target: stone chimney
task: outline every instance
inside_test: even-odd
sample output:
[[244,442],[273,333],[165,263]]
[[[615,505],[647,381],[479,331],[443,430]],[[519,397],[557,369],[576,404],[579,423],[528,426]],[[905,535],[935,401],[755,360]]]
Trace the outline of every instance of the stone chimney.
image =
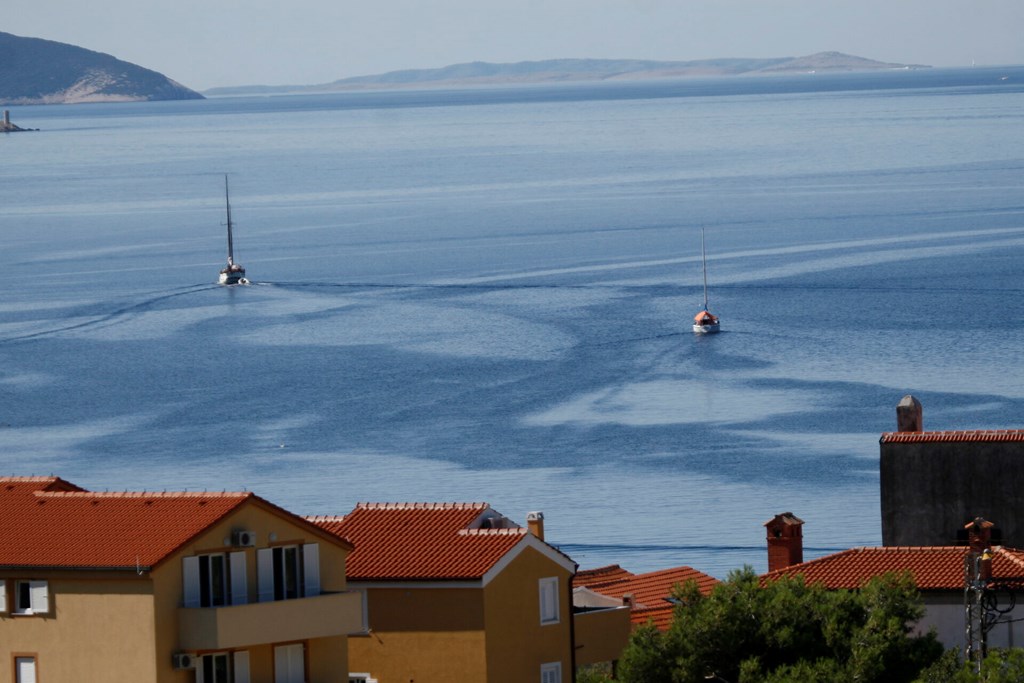
[[768,570],[773,571],[785,568],[803,562],[802,526],[804,522],[788,511],[777,515],[771,520],[764,524],[767,530]]
[[544,540],[544,514],[540,511],[532,511],[527,514],[527,523],[528,531],[542,541]]
[[898,404],[896,408],[897,418],[897,431],[902,432],[919,433],[923,431],[923,412],[921,403],[911,395],[906,395]]

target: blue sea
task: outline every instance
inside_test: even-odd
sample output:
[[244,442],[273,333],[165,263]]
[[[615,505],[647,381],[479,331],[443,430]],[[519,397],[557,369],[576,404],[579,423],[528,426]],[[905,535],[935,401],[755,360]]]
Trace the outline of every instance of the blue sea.
[[[357,501],[486,501],[521,524],[533,509],[545,512],[547,537],[586,568],[615,562],[637,572],[684,564],[721,577],[744,564],[766,569],[764,522],[786,510],[803,519],[807,558],[852,546],[880,544],[878,438],[895,427],[895,405],[908,392],[922,400],[926,430],[1024,427],[1024,67],[990,68],[211,99],[203,101],[10,108],[13,123],[40,131],[0,137],[0,473],[60,476],[93,490],[250,490],[298,514],[345,514]],[[224,174],[230,179],[237,260],[247,268],[251,286],[214,285],[225,258]],[[690,331],[702,303],[701,229],[706,235],[710,309],[722,318],[722,333],[701,338]]]

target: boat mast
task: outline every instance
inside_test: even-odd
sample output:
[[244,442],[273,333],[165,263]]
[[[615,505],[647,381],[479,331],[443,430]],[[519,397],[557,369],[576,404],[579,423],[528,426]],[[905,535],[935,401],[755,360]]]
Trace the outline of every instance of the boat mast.
[[233,248],[232,225],[231,212],[228,191],[228,177],[225,173],[225,195],[226,205],[227,227],[227,258],[228,266],[234,265],[233,258]]
[[[707,280],[706,257],[705,248],[704,229],[702,226],[702,252],[703,274],[704,296],[704,310],[708,311],[708,295]],[[229,229],[229,236],[230,234],[230,227]],[[230,244],[230,237],[229,242]]]

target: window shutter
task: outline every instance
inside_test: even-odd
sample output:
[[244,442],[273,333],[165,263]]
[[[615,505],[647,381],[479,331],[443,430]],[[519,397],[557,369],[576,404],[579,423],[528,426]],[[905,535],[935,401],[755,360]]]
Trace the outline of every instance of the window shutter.
[[543,664],[541,668],[541,683],[561,683],[561,662],[552,662],[554,663]]
[[199,558],[196,556],[183,557],[182,573],[183,581],[183,603],[186,608],[200,606],[200,600]]
[[301,643],[291,646],[291,655],[289,659],[289,679],[290,683],[302,683],[305,681],[304,660],[304,648]]
[[17,683],[36,683],[37,679],[36,674],[36,663],[34,657],[15,657],[15,676]]
[[0,613],[7,613],[7,581],[4,579],[0,579]]
[[539,580],[539,596],[541,623],[559,623],[559,615],[558,582],[558,577],[544,578]]
[[249,655],[248,651],[236,651],[233,656],[234,672],[234,683],[250,683],[250,678]]
[[196,658],[197,660],[197,665],[195,668],[195,679],[196,683],[204,683],[204,665],[205,657],[200,656]]
[[257,550],[258,602],[274,601],[274,581],[273,558],[273,550],[270,548],[262,548]]
[[241,551],[230,553],[231,604],[240,605],[247,604],[248,600],[247,565],[246,564],[246,552]]
[[33,614],[42,614],[50,612],[49,611],[48,583],[44,581],[30,581],[30,606]]
[[275,683],[301,683],[305,682],[304,659],[304,649],[301,643],[274,647]]
[[274,683],[288,683],[288,653],[287,646],[279,646],[274,648],[274,668],[275,670]]
[[319,557],[318,544],[304,544],[303,549],[304,593],[305,596],[319,596],[321,591],[320,586]]

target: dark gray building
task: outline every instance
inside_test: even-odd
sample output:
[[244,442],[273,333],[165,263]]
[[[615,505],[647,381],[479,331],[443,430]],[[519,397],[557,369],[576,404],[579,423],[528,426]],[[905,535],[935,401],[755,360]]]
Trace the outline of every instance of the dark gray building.
[[965,525],[979,517],[993,522],[992,544],[1024,548],[1024,430],[958,431],[924,432],[920,402],[908,395],[897,406],[897,431],[883,434],[880,441],[882,543],[886,546],[935,546],[967,543]]

